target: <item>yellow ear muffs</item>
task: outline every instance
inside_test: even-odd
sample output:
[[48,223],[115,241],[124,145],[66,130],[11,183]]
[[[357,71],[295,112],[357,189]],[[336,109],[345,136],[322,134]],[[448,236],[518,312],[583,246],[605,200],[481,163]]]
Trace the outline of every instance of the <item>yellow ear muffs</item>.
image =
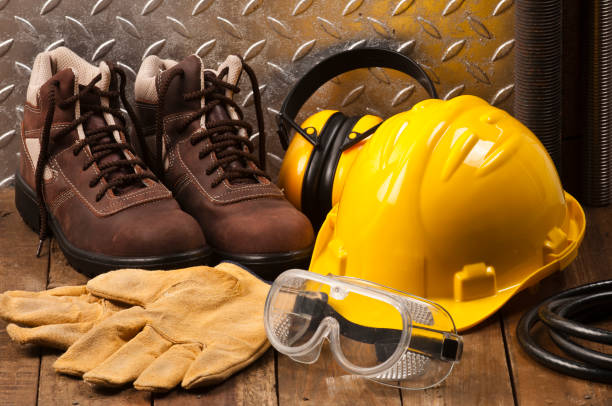
[[[315,148],[314,144],[297,132],[291,142],[285,154],[278,178],[278,183],[280,187],[284,189],[285,196],[297,209],[302,210],[302,197],[303,181],[307,172],[311,169],[311,154]],[[303,122],[301,127],[311,136],[316,137],[321,133],[323,128],[330,117],[338,111],[335,110],[323,110],[309,117]]]
[[[345,51],[330,57],[316,65],[298,81],[285,100],[278,116],[278,133],[283,147],[287,150],[280,171],[278,183],[291,203],[307,215],[316,231],[318,230],[330,209],[340,198],[346,176],[360,149],[382,121],[380,117],[369,115],[361,117],[349,117],[335,110],[323,110],[309,117],[299,127],[294,120],[300,109],[311,95],[326,82],[339,74],[358,68],[379,66],[399,70],[416,79],[433,98],[437,97],[434,85],[422,69],[411,59],[397,52],[376,48],[368,48]],[[289,145],[287,124],[295,130],[296,134]]]
[[283,187],[288,200],[309,217],[315,228],[319,227],[332,206],[338,201],[344,185],[345,178],[358,152],[365,142],[365,138],[353,143],[356,138],[382,122],[382,118],[371,115],[360,117],[347,117],[340,112],[333,110],[323,110],[311,116],[302,124],[302,128],[310,135],[318,136],[316,147],[299,134],[293,137],[292,141],[287,150],[279,176],[278,183]]

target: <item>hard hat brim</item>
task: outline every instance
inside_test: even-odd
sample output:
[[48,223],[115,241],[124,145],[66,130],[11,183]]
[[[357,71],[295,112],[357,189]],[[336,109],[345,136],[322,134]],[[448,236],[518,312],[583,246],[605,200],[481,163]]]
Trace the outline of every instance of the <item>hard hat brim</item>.
[[458,302],[446,299],[431,298],[431,300],[439,304],[449,312],[452,317],[458,332],[462,332],[476,326],[499,310],[510,298],[523,287],[520,285],[509,289],[507,289],[492,296],[470,301]]
[[568,193],[564,192],[568,209],[567,213],[570,225],[569,230],[570,243],[558,257],[530,274],[518,284],[498,291],[495,295],[469,301],[457,301],[446,298],[427,297],[444,307],[451,315],[459,332],[464,331],[475,326],[496,312],[514,295],[521,290],[533,285],[551,274],[568,266],[576,257],[586,229],[586,221],[583,209],[573,196]]

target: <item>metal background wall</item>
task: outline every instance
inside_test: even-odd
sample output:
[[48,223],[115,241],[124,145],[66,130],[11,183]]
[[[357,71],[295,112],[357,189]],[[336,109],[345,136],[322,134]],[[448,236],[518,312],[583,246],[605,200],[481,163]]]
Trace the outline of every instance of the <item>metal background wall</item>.
[[[104,59],[116,60],[134,77],[144,56],[152,54],[179,59],[195,51],[213,68],[229,53],[241,54],[257,72],[262,88],[268,134],[274,135],[274,115],[290,87],[313,63],[334,52],[345,48],[377,45],[397,50],[416,59],[434,80],[441,98],[449,98],[464,93],[479,95],[493,104],[510,111],[513,101],[513,0],[158,0],[0,0],[0,186],[11,185],[18,151],[19,128],[31,65],[37,53],[62,45],[67,46],[94,63]],[[301,113],[301,118],[319,108],[340,108],[349,114],[368,112],[388,116],[407,109],[425,97],[425,92],[411,80],[394,71],[378,69],[351,72],[342,76],[322,88]],[[275,173],[280,165],[281,149],[277,137],[270,136],[268,145],[270,169]],[[243,82],[243,92],[237,96],[251,119],[249,90]]]

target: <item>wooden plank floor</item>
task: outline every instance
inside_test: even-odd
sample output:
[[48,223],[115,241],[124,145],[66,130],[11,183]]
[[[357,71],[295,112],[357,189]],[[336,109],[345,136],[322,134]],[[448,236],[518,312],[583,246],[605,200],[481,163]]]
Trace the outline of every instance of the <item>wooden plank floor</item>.
[[[5,323],[0,321],[0,405],[84,405],[108,403],[115,405],[194,405],[215,404],[276,405],[312,404],[357,405],[586,405],[612,405],[612,385],[595,384],[564,376],[546,369],[528,358],[519,347],[515,333],[516,324],[524,311],[547,296],[562,289],[597,280],[612,278],[612,208],[587,209],[587,233],[578,258],[569,268],[546,279],[540,285],[519,294],[499,312],[479,326],[464,334],[464,356],[449,378],[439,387],[423,391],[402,391],[346,375],[339,369],[325,348],[319,361],[313,365],[298,364],[270,350],[259,360],[237,375],[217,386],[189,392],[178,389],[164,395],[153,395],[130,388],[108,391],[97,390],[77,379],[56,374],[51,367],[58,352],[13,344],[5,333]],[[12,189],[0,189],[0,291],[15,289],[38,290],[65,285],[86,283],[86,278],[71,268],[55,244],[48,244],[40,258],[35,257],[36,235],[24,225],[14,207]]]

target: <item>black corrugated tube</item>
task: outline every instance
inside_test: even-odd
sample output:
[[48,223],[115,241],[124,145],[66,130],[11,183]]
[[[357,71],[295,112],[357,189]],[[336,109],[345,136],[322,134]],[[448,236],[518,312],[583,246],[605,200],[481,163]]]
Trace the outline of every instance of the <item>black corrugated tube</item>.
[[612,203],[612,65],[612,0],[593,0],[588,2],[590,6],[589,15],[589,39],[587,79],[586,133],[583,142],[583,168],[582,172],[583,198],[586,204],[600,206]]
[[[522,316],[517,326],[517,337],[520,344],[527,353],[537,361],[549,368],[565,374],[586,380],[607,383],[612,383],[612,354],[600,352],[583,345],[584,340],[591,342],[612,345],[612,332],[587,324],[589,320],[594,321],[609,320],[610,316],[609,310],[612,305],[612,280],[605,280],[577,287],[557,294],[530,310]],[[558,355],[543,348],[534,338],[531,333],[532,327],[539,322],[543,323],[553,341],[569,358]],[[576,341],[575,338],[581,338],[582,342]]]
[[562,48],[562,0],[517,0],[515,7],[515,36],[516,40],[514,77],[515,85],[514,114],[524,124],[531,129],[544,145],[554,162],[559,173],[561,166],[561,89],[562,78],[561,74]]

